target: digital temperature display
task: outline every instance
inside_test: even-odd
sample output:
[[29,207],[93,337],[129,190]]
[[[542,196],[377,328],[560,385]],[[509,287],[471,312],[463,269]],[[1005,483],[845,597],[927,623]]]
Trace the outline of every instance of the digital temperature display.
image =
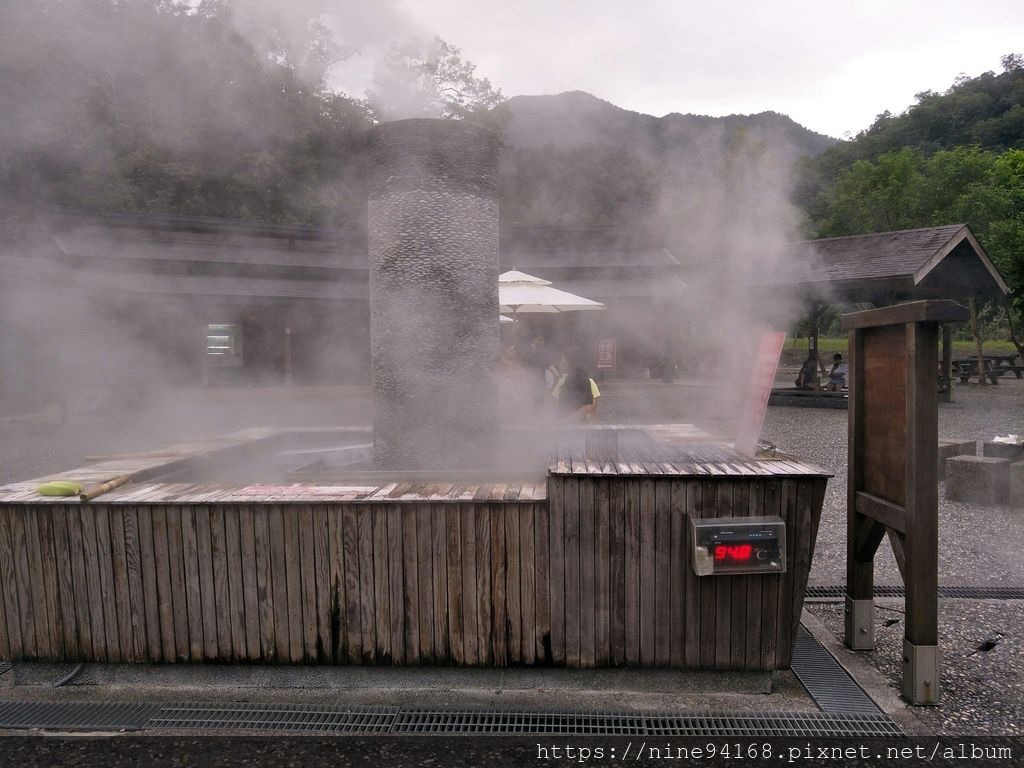
[[779,516],[749,517],[709,517],[704,518],[690,517],[693,534],[693,569],[698,576],[706,576],[769,573],[784,573],[786,569],[785,522]]
[[717,545],[714,549],[714,560],[720,562],[747,562],[751,559],[753,552],[753,546],[749,544],[743,544],[734,546],[724,545]]

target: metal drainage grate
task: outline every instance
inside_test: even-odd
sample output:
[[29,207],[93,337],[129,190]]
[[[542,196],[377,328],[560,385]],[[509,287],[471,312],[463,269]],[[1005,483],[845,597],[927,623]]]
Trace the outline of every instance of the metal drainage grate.
[[800,625],[793,650],[791,666],[792,670],[822,711],[829,713],[860,714],[880,714],[877,706],[834,658],[804,627]]
[[0,728],[11,729],[26,729],[35,728],[69,730],[136,730],[145,726],[147,722],[161,707],[157,704],[138,704],[71,702],[63,703],[20,701],[0,702]]
[[[938,598],[951,599],[984,599],[1007,600],[1024,600],[1024,587],[949,586],[939,585],[938,590]],[[814,599],[844,598],[846,594],[846,588],[842,585],[812,585],[807,587],[806,597]],[[903,586],[875,586],[873,596],[883,598],[901,598],[905,596],[905,590]]]
[[484,733],[547,733],[589,735],[630,735],[646,733],[646,717],[642,714],[607,712],[545,712],[511,711],[435,710],[413,710],[402,710],[396,718],[393,731],[397,733],[457,733],[461,734]]
[[8,672],[13,668],[10,662],[0,661],[0,676]]
[[252,704],[215,705],[191,703],[163,705],[9,702],[0,706],[0,728],[24,729],[37,728],[64,730],[119,730],[156,729],[301,731],[311,733],[500,734],[648,735],[705,736],[851,737],[870,738],[902,737],[898,726],[883,713],[841,713],[835,712],[698,714],[672,713],[474,711],[470,710],[400,710],[393,708]]
[[362,707],[245,703],[216,704],[204,703],[182,703],[162,706],[146,724],[147,728],[180,729],[225,729],[293,731],[332,733],[370,733],[391,731],[398,708],[380,707]]
[[806,713],[768,713],[696,716],[685,715],[650,716],[648,733],[652,735],[673,736],[722,736],[726,737],[745,736],[765,737],[882,738],[900,737],[904,735],[897,725],[887,716],[878,712],[874,714]]

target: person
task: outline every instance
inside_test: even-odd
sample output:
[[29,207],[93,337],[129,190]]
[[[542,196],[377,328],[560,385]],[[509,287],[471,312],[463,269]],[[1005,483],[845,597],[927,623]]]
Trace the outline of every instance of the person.
[[557,399],[555,392],[556,387],[559,383],[562,377],[561,373],[558,366],[555,362],[551,362],[544,370],[545,384],[545,402],[549,403]]
[[601,394],[596,382],[586,371],[584,367],[563,352],[558,366],[564,371],[554,391],[554,395],[558,400],[568,421],[594,421],[597,417],[597,404]]
[[815,391],[819,389],[817,366],[817,360],[811,354],[803,364],[795,381],[796,386],[798,389]]
[[840,391],[846,386],[846,382],[848,370],[847,364],[843,362],[842,356],[839,352],[833,355],[833,364],[829,372],[828,390],[835,392]]

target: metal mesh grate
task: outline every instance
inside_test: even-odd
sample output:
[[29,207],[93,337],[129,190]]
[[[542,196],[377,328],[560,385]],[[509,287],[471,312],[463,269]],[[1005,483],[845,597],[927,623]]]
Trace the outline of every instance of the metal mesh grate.
[[482,711],[464,710],[402,710],[391,708],[255,704],[113,704],[10,702],[0,705],[0,728],[33,728],[79,730],[115,730],[158,729],[296,731],[312,733],[493,734],[658,735],[701,736],[868,737],[902,737],[899,727],[882,713],[832,713],[828,712],[709,714],[663,713]]
[[[1024,587],[949,586],[938,586],[938,597],[946,599],[977,599],[1020,600],[1024,599]],[[812,585],[807,587],[806,597],[814,599],[844,598],[846,594],[846,588],[842,585]],[[903,586],[875,586],[873,596],[883,598],[900,598],[905,596],[905,590]]]
[[448,710],[402,710],[395,719],[394,732],[404,733],[549,733],[591,735],[621,735],[642,734],[646,732],[645,716],[641,714],[606,712],[547,712]]
[[330,733],[370,733],[391,731],[398,708],[243,703],[237,704],[183,703],[163,706],[146,725],[150,728],[177,729],[219,729],[296,731]]
[[618,431],[608,429],[587,430],[585,437],[585,456],[587,460],[599,462],[615,462],[618,458]]
[[849,714],[808,712],[804,713],[776,713],[701,715],[679,715],[649,716],[648,735],[679,736],[705,736],[810,737],[836,738],[843,737],[876,738],[900,737],[904,735],[897,725],[887,716],[881,713],[869,714]]
[[791,668],[817,704],[825,713],[881,713],[877,706],[834,658],[804,627],[800,625],[793,650]]
[[10,701],[0,703],[0,728],[15,729],[37,728],[71,730],[134,730],[142,728],[161,707],[157,704],[137,704],[70,702],[65,703]]

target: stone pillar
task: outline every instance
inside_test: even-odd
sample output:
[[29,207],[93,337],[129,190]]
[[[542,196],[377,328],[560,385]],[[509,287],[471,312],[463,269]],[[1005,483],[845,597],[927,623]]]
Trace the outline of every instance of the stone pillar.
[[413,119],[382,124],[371,131],[369,139],[370,187],[368,204],[372,382],[374,394],[374,459],[379,469],[467,469],[492,467],[497,424],[497,410],[494,366],[499,347],[498,260],[498,137],[495,133],[464,121]]

